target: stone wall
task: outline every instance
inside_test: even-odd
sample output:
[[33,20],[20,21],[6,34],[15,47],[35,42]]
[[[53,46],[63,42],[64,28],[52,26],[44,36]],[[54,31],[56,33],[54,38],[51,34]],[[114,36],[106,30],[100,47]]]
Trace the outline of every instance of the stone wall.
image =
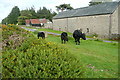
[[[98,34],[100,38],[101,37],[106,37],[107,38],[109,34],[109,23],[110,19],[109,16],[111,15],[93,15],[95,16],[91,16],[79,17],[78,20],[78,24],[77,22],[78,26],[77,28],[81,28],[83,31],[83,32],[90,34]],[[87,28],[89,31],[87,32]]]
[[53,22],[53,28],[54,30],[63,31],[67,31],[66,27],[67,29],[67,18],[63,18],[65,19],[54,19]]
[[120,25],[118,25],[120,22],[119,22],[120,20],[117,20],[120,19],[120,15],[119,18],[118,18],[118,14],[120,14],[120,5],[114,12],[113,14],[98,15],[88,16],[77,17],[67,18],[57,19],[53,19],[53,29],[56,30],[63,31],[67,31],[72,33],[74,30],[78,29],[82,29],[83,32],[87,34],[97,34],[100,36],[98,37],[105,38],[110,38],[110,36],[113,36],[114,33],[115,35],[118,34],[119,31],[117,30],[119,30],[118,27],[119,26],[120,29]]
[[51,22],[47,22],[49,23],[44,24],[45,28],[52,29],[53,29],[53,23]]
[[[111,25],[112,27],[111,27],[111,34],[118,34],[118,8],[114,11],[114,13],[111,15],[112,17],[111,17]],[[120,6],[119,6],[120,7]],[[120,8],[119,8],[120,9]]]
[[120,34],[120,6],[119,4],[118,11],[118,34]]
[[112,25],[111,34],[110,38],[112,39],[116,39],[120,40],[120,4],[118,7],[112,15]]
[[86,33],[88,32],[88,34],[94,34],[95,33],[100,35],[101,36],[108,37],[109,31],[109,25],[110,17],[109,16],[111,15],[93,15],[95,16],[90,16],[76,17],[70,18],[58,19],[54,19],[53,22],[53,28],[54,30],[58,30],[72,32],[77,29],[82,29],[83,32]]

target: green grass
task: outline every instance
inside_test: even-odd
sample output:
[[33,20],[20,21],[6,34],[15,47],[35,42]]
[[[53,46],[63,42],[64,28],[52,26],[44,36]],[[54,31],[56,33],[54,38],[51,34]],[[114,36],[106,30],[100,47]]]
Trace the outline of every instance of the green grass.
[[[29,26],[26,27],[25,25],[26,28],[31,29],[37,29],[37,31],[44,31],[56,33],[60,34],[64,31],[58,31],[50,29],[41,28],[37,28]],[[68,35],[72,35],[72,33],[68,32],[67,31]]]
[[[44,31],[56,33],[60,34],[64,31],[58,31],[50,29],[40,28],[38,28],[30,26],[23,26],[30,29],[37,29],[37,31]],[[116,42],[119,40],[114,40],[106,39],[102,39],[104,40]],[[87,38],[93,38],[93,35],[86,35]],[[72,35],[72,33],[68,32],[67,31],[68,35]],[[100,39],[99,38],[99,40],[100,40]]]
[[73,55],[77,57],[75,58],[77,58],[85,64],[86,66],[90,64],[95,67],[94,69],[88,68],[92,71],[88,74],[88,77],[92,78],[95,77],[95,78],[98,77],[108,78],[117,77],[118,65],[118,44],[116,43],[109,43],[96,41],[90,40],[81,40],[81,45],[75,45],[75,43],[73,39],[70,39],[68,43],[66,44],[61,44],[61,42],[60,37],[56,37],[56,36],[49,35],[47,39],[46,37],[46,40],[49,41],[55,42],[60,45],[63,45],[69,50],[70,54],[75,54]]
[[[89,78],[116,78],[118,77],[117,73],[118,75],[118,43],[108,43],[100,41],[88,40],[81,40],[81,44],[79,45],[75,45],[74,39],[73,38],[69,38],[69,41],[65,44],[61,44],[61,42],[60,37],[51,35],[47,35],[49,36],[45,39],[48,41],[54,42],[60,45],[64,45],[64,47],[65,47],[69,50],[70,54],[72,54],[78,59],[83,62],[81,63],[84,64],[85,64],[87,69],[88,69],[87,76]],[[50,29],[37,29],[40,31],[45,31],[57,33],[62,33],[59,31],[52,30]],[[90,67],[94,67],[93,69]],[[89,67],[87,66],[90,65]]]

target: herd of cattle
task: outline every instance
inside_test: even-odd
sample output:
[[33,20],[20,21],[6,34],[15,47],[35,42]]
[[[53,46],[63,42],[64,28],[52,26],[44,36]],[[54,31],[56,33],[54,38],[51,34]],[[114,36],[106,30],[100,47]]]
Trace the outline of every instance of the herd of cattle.
[[[75,39],[76,45],[80,45],[80,38],[83,38],[81,39],[86,40],[85,33],[83,33],[79,30],[75,30],[73,33],[73,38]],[[61,41],[63,45],[64,43],[65,45],[66,41],[68,41],[68,34],[66,32],[62,32],[61,35]],[[43,32],[38,32],[38,36],[37,34],[39,40],[39,37],[42,37],[40,38],[45,39],[45,33]]]

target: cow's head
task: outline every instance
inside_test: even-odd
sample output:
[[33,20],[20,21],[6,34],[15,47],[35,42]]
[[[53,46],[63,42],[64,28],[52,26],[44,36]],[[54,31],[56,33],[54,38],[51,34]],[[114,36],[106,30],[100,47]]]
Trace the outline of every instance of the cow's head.
[[82,39],[86,40],[86,38],[85,35],[86,37],[85,33],[82,33]]

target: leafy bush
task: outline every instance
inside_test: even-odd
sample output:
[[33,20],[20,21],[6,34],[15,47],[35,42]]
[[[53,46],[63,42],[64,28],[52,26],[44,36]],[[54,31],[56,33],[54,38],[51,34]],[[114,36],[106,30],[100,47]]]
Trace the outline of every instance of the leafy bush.
[[14,49],[4,48],[7,50],[3,50],[2,59],[3,66],[2,73],[3,78],[38,78],[81,78],[85,76],[85,69],[81,63],[71,54],[69,54],[68,50],[63,47],[51,42],[48,42],[44,40],[40,39],[38,39],[32,36],[28,36],[20,46],[13,50]]
[[28,78],[80,78],[84,76],[85,69],[83,67],[80,63],[76,58],[69,54],[67,50],[53,43],[49,42],[47,42],[41,39],[37,40],[37,39],[30,38],[23,43],[21,47],[15,50],[11,50],[3,52],[3,77],[6,78],[11,77]]
[[12,24],[8,24],[10,25],[2,25],[2,31],[3,29],[2,34],[3,48],[4,50],[4,48],[8,48],[13,49],[14,48],[15,50],[16,47],[21,45],[21,44],[24,40],[24,39],[28,37],[29,37],[34,35],[28,34],[29,32],[23,29],[21,29],[21,28],[16,26]]

